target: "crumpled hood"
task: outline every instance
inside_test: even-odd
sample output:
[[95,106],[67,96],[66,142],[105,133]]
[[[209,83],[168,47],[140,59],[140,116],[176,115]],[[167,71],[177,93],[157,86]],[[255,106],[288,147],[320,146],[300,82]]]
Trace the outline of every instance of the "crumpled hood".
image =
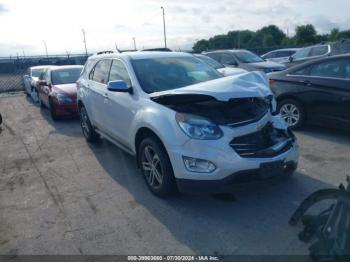
[[77,88],[76,83],[72,83],[70,84],[54,85],[54,89],[58,89],[56,90],[67,94],[72,96],[76,96],[77,94]]
[[265,73],[259,72],[248,72],[243,74],[225,77],[192,85],[185,87],[167,91],[157,92],[150,94],[150,98],[155,101],[161,100],[163,98],[167,98],[175,96],[183,97],[185,95],[200,95],[209,96],[214,98],[220,101],[229,101],[230,99],[237,98],[260,97],[265,97],[273,94],[269,88],[268,79]]

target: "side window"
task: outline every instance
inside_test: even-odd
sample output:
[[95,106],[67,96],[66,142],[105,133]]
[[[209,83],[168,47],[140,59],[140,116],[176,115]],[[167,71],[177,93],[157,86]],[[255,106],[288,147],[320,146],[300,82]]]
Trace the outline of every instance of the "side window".
[[276,52],[273,52],[269,53],[262,58],[267,59],[275,58],[276,54]]
[[346,66],[346,78],[349,79],[350,79],[350,62],[349,60]]
[[310,71],[310,66],[306,67],[304,67],[296,70],[296,71],[290,73],[290,75],[308,75],[309,69]]
[[125,66],[120,60],[113,60],[108,81],[122,80],[126,82],[130,88],[131,85],[131,81],[129,75]]
[[326,45],[322,46],[317,46],[312,48],[310,53],[309,56],[318,56],[325,55],[328,51],[328,46]]
[[105,59],[98,62],[93,70],[92,80],[103,84],[106,84],[108,80],[108,75],[110,70],[111,64],[111,60],[109,59]]
[[236,63],[234,57],[233,59],[232,55],[224,53],[222,53],[220,57],[220,62],[223,64],[234,64]]
[[220,62],[220,55],[217,53],[210,53],[205,55],[207,55],[207,56],[217,61],[218,62]]
[[329,61],[317,64],[313,66],[310,72],[311,77],[312,76],[327,77],[338,78],[347,78],[348,72],[347,74],[347,69],[349,66],[349,61],[344,59],[340,60],[337,60]]

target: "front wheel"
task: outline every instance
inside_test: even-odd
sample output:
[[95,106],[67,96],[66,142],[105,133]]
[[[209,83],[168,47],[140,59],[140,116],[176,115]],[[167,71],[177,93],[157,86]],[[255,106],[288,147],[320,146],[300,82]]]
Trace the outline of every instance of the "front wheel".
[[160,197],[164,197],[168,196],[172,194],[176,191],[176,185],[172,167],[169,157],[165,149],[159,140],[153,137],[149,137],[144,139],[141,143],[139,147],[138,154],[138,161],[147,184],[150,190],[156,195]]
[[290,127],[294,129],[296,129],[302,127],[305,121],[306,117],[306,115],[303,106],[297,101],[293,99],[286,99],[284,100],[283,100],[279,103],[278,110],[281,115],[281,116],[288,125]]
[[49,100],[50,108],[49,108],[51,116],[54,121],[57,121],[58,119],[58,118],[54,104],[53,104],[51,99]]

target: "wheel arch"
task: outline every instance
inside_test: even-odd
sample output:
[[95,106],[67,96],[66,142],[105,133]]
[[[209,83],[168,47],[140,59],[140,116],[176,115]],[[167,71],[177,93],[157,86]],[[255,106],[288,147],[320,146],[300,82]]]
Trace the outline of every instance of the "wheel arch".
[[165,150],[167,152],[166,148],[165,148],[164,144],[160,138],[151,128],[147,127],[141,127],[137,130],[134,141],[134,146],[136,154],[136,158],[138,167],[140,167],[139,162],[139,154],[138,150],[142,140],[148,137],[154,137],[160,144]]

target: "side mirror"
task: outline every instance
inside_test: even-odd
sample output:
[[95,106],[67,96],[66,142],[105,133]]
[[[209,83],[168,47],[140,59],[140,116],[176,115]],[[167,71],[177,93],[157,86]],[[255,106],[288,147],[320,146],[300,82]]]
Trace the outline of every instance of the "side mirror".
[[44,80],[39,80],[38,83],[39,86],[46,86],[47,84],[48,83]]
[[293,57],[291,55],[289,58],[290,63],[291,62],[293,62]]
[[112,81],[108,82],[107,87],[108,90],[114,92],[125,92],[132,93],[132,87],[128,87],[127,83],[125,81],[121,80],[115,80],[117,81]]

